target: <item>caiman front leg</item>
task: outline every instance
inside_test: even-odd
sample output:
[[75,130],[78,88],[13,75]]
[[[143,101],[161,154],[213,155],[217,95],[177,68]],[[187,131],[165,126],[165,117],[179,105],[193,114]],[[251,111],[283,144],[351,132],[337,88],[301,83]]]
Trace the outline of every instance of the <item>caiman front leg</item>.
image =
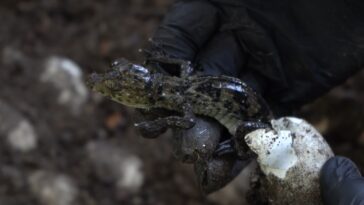
[[190,105],[186,103],[182,106],[182,107],[184,115],[182,116],[171,116],[160,118],[150,121],[146,121],[134,124],[139,130],[142,136],[146,137],[147,138],[155,138],[162,134],[163,133],[169,128],[188,129],[194,126],[195,124],[194,114],[193,113]]
[[149,138],[153,138],[157,137],[163,133],[169,128],[173,128],[188,129],[194,126],[194,120],[191,118],[186,118],[178,116],[168,116],[170,117],[159,118],[155,120],[151,121],[147,121],[134,124],[139,130],[143,136]]
[[270,128],[271,126],[270,124],[261,122],[247,121],[243,121],[240,126],[239,125],[237,129],[234,136],[231,138],[220,143],[217,148],[214,154],[217,156],[220,156],[230,154],[236,154],[242,159],[248,158],[251,154],[249,149],[245,141],[245,135],[255,130],[260,129]]

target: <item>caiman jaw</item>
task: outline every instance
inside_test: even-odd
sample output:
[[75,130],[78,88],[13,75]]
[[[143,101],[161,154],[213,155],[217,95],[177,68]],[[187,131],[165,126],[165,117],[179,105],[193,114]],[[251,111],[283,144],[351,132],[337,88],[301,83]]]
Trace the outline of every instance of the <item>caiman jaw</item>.
[[112,95],[112,90],[111,90],[106,86],[104,84],[104,76],[96,73],[94,73],[90,75],[86,81],[86,85],[92,90],[100,93],[106,96],[110,96],[111,93]]

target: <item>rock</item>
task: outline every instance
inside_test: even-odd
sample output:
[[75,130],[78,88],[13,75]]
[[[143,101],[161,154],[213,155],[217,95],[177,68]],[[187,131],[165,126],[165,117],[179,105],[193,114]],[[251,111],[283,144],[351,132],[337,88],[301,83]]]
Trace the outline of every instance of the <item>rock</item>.
[[358,140],[358,144],[361,146],[364,146],[364,130],[359,136],[357,142]]
[[325,134],[330,127],[330,122],[329,118],[325,117],[321,119],[319,120],[321,121],[317,121],[319,122],[313,124],[316,129],[321,133]]
[[107,116],[105,120],[105,124],[108,129],[113,130],[117,129],[119,127],[125,127],[126,123],[126,121],[125,117],[122,113],[118,112],[116,112]]
[[41,203],[45,205],[70,205],[75,204],[75,201],[78,194],[78,190],[73,181],[67,176],[62,174],[58,174],[42,170],[38,170],[31,174],[28,179],[32,193],[36,196]]
[[37,137],[34,130],[33,126],[27,121],[23,120],[19,122],[17,126],[12,129],[8,134],[7,139],[9,143],[12,147],[14,149],[23,152],[27,152],[33,150],[37,145]]
[[76,63],[69,59],[61,57],[52,57],[47,59],[45,63],[45,67],[40,79],[43,82],[53,84],[57,88],[59,93],[57,101],[59,104],[69,106],[73,114],[79,114],[82,107],[85,103],[89,94],[89,93],[83,81],[83,75],[80,67]]
[[27,59],[22,52],[12,47],[4,47],[2,51],[2,62],[6,65],[19,64],[23,63],[27,61]]
[[[24,175],[24,173],[22,169],[16,166],[2,164],[0,167],[0,175],[2,179],[2,183],[3,185],[12,186],[18,189],[21,189],[25,187],[26,185],[26,181]],[[11,183],[6,183],[5,181],[9,181]],[[1,202],[0,200],[0,204],[2,204]]]
[[260,129],[248,134],[245,138],[246,142],[250,149],[258,155],[257,161],[261,170],[265,174],[260,179],[260,187],[261,197],[267,197],[271,204],[294,204],[299,205],[310,204],[314,205],[323,203],[321,201],[319,186],[319,174],[322,166],[333,154],[332,150],[324,139],[316,129],[305,121],[297,118],[282,118],[277,120],[272,120],[273,130],[268,130]]
[[5,102],[0,100],[0,134],[6,136],[7,143],[15,150],[23,152],[27,152],[32,150],[37,147],[37,143],[38,137],[32,124],[20,113]]
[[109,143],[105,142],[91,142],[87,144],[86,148],[89,158],[94,166],[98,178],[105,182],[114,184],[116,188],[117,188],[126,192],[134,193],[138,191],[143,184],[144,180],[144,175],[142,171],[142,167],[143,163],[139,157],[127,151]]

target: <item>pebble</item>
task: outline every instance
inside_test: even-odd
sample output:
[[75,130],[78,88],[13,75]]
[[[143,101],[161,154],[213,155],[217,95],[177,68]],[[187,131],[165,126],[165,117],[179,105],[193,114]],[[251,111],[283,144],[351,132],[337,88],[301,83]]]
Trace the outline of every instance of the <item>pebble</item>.
[[35,149],[37,145],[37,137],[33,127],[27,120],[23,120],[19,122],[17,126],[12,129],[8,134],[7,139],[9,143],[12,147],[14,149],[23,152],[27,152]]
[[78,194],[78,190],[71,178],[63,174],[58,174],[47,171],[42,170],[38,170],[31,174],[28,179],[30,186],[31,190],[41,203],[45,205],[72,205],[75,201]]
[[364,129],[359,136],[358,139],[358,143],[360,146],[364,146]]
[[4,47],[2,51],[2,61],[5,65],[18,64],[16,63],[26,62],[27,60],[23,53],[15,48],[11,47]]
[[44,62],[45,67],[43,72],[41,75],[40,80],[45,83],[49,83],[53,84],[58,91],[58,97],[57,102],[62,105],[65,105],[70,107],[72,113],[76,115],[80,114],[82,107],[85,103],[89,95],[89,93],[83,80],[83,74],[81,68],[73,61],[67,58],[61,57],[51,57]]
[[4,101],[0,100],[0,134],[6,136],[6,140],[9,145],[15,150],[22,152],[28,152],[35,149],[37,146],[38,136],[33,126],[27,118],[20,113],[14,108]]
[[143,163],[141,159],[137,156],[108,142],[95,141],[87,144],[86,148],[88,156],[94,166],[95,171],[99,179],[105,182],[109,183],[113,183],[117,189],[127,192],[131,193],[135,193],[139,191],[144,182],[144,174],[142,170]]

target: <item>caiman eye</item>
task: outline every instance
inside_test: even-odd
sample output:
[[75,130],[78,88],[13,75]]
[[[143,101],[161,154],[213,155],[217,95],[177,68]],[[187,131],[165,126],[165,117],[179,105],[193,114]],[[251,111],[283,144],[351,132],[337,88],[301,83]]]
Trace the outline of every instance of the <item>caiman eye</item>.
[[131,70],[139,74],[144,74],[146,75],[150,73],[148,69],[142,66],[138,65],[134,65],[136,64],[132,65]]

